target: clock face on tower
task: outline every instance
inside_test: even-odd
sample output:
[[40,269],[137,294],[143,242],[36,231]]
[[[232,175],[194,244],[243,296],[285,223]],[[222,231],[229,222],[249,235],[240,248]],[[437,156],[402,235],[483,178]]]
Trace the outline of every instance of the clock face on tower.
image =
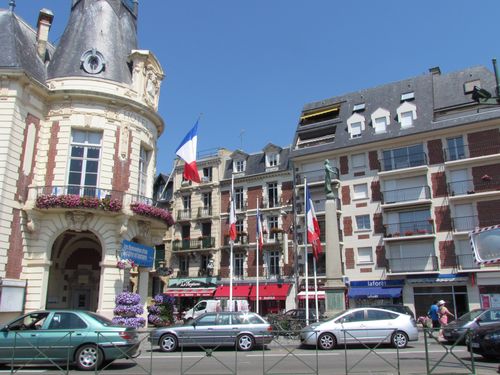
[[86,72],[90,74],[97,74],[105,70],[105,61],[103,55],[94,48],[83,53],[80,60],[81,64],[81,68]]

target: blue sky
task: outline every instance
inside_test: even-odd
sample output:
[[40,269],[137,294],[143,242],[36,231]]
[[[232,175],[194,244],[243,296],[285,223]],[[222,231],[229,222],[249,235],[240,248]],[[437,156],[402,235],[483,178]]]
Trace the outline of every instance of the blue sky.
[[[158,143],[157,172],[169,173],[172,167],[176,148],[202,112],[198,136],[199,153],[222,147],[232,150],[240,148],[249,153],[257,152],[270,142],[282,146],[291,144],[301,109],[307,103],[427,73],[429,68],[438,66],[446,73],[482,64],[492,69],[491,58],[500,58],[499,26],[500,0],[487,0],[472,2],[468,0],[422,0],[416,1],[384,0],[139,0],[139,48],[153,51],[164,68],[166,76],[161,89],[160,112],[167,126]],[[16,12],[34,27],[40,8],[50,8],[56,16],[49,37],[56,44],[63,31],[69,15],[71,0],[16,0]],[[6,8],[10,0],[0,0],[0,7]]]

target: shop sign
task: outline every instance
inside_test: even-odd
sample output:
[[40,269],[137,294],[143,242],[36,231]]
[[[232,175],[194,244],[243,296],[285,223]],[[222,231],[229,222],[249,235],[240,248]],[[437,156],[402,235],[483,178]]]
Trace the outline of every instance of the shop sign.
[[134,242],[123,240],[121,252],[120,257],[122,259],[127,259],[133,261],[137,265],[143,267],[152,267],[154,262],[154,248]]
[[214,288],[217,286],[217,282],[216,278],[187,278],[185,279],[170,279],[169,282],[168,288],[187,288],[191,289],[198,288]]
[[399,279],[395,280],[378,280],[356,281],[351,281],[350,283],[351,287],[393,287],[398,286],[400,287],[404,285],[405,280],[403,279]]

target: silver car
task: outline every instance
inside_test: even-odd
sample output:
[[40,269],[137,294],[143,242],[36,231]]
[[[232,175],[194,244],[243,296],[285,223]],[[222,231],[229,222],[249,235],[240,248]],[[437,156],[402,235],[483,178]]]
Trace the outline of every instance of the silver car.
[[449,343],[453,343],[459,340],[464,340],[467,342],[468,338],[467,333],[468,330],[473,330],[480,326],[486,326],[491,324],[500,323],[500,308],[491,308],[489,309],[475,309],[461,316],[457,319],[449,323],[443,330],[443,336]]
[[406,347],[409,341],[418,341],[418,332],[416,320],[409,315],[387,310],[375,308],[354,308],[339,313],[324,322],[316,323],[310,325],[301,330],[300,335],[302,345],[312,345],[324,350],[332,349],[339,344],[352,344],[369,343],[373,344],[382,343],[389,343],[398,348],[402,348]]
[[265,345],[270,343],[273,338],[271,325],[258,314],[250,312],[215,312],[211,313],[206,313],[182,325],[163,327],[154,329],[151,333],[149,340],[154,345],[158,345],[163,352],[171,352],[181,347],[193,346],[202,348],[210,346],[232,346],[242,351],[248,351],[253,349],[255,345]]

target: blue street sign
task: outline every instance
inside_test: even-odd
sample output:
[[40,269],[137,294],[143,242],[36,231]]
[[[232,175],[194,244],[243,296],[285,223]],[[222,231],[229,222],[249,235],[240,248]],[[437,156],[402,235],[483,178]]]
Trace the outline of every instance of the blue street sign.
[[143,267],[152,267],[154,262],[154,248],[134,242],[123,240],[122,245],[121,256],[120,254],[121,259],[128,259],[132,261],[137,265]]

